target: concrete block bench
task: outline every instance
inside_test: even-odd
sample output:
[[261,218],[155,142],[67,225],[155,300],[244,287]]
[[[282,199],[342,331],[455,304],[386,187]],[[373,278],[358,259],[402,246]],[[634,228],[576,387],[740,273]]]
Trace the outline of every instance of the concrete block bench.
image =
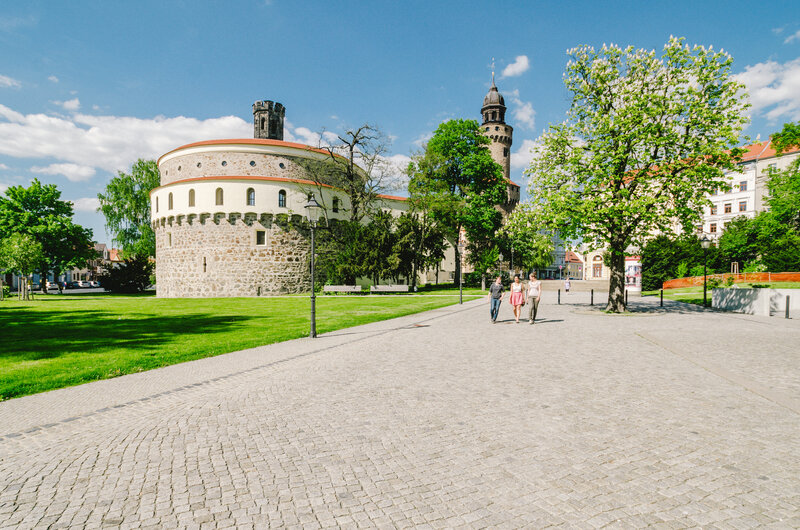
[[361,293],[362,291],[361,286],[357,285],[324,285],[323,288],[323,292],[330,293],[342,292],[347,293]]
[[408,292],[410,286],[406,285],[379,285],[375,286],[370,286],[370,293],[381,293],[404,292]]

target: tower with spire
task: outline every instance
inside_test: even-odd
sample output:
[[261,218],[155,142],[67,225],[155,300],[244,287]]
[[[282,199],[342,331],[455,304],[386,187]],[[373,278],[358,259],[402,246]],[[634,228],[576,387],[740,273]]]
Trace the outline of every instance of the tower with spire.
[[518,202],[520,197],[520,187],[510,180],[510,155],[513,138],[513,127],[505,123],[505,116],[506,108],[503,97],[499,92],[495,82],[494,65],[492,71],[492,82],[489,91],[485,96],[481,110],[482,121],[481,127],[484,135],[492,141],[489,147],[492,157],[503,169],[503,176],[507,185],[507,202],[499,206],[505,215],[509,214]]

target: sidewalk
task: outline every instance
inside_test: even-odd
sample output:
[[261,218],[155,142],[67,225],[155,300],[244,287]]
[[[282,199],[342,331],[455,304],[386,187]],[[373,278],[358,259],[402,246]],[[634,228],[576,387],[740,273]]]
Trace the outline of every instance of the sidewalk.
[[490,325],[486,300],[334,332],[315,340],[302,339],[0,403],[0,527],[88,526],[210,528],[231,526],[539,528],[552,525],[573,528],[625,527],[788,528],[800,526],[800,357],[800,321],[720,313],[671,301],[659,308],[657,298],[630,298],[631,315],[604,315],[596,291],[594,308],[588,305],[589,292],[562,293],[562,306],[552,291],[544,293],[536,325],[516,324],[505,302],[497,325]]

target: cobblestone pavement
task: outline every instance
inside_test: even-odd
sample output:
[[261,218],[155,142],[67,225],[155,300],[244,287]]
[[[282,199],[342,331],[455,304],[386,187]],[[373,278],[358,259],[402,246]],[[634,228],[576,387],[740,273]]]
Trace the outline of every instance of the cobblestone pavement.
[[631,299],[631,316],[606,315],[588,306],[588,293],[562,294],[562,306],[551,291],[544,296],[537,325],[514,324],[507,303],[501,310],[501,322],[491,325],[485,300],[337,332],[312,340],[299,340],[0,403],[0,528],[122,527],[181,528],[271,527],[586,528],[800,528],[800,320],[721,314],[667,301],[664,310],[648,299]]

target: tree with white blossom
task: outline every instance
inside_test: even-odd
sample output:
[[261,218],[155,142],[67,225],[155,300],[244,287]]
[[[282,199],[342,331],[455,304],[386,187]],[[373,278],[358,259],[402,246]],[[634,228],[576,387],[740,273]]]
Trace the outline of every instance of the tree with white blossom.
[[572,98],[565,122],[552,126],[539,138],[532,162],[527,170],[529,198],[512,213],[512,223],[536,231],[546,231],[608,249],[611,275],[607,311],[624,312],[624,269],[626,248],[640,245],[655,232],[672,233],[678,227],[690,231],[700,222],[703,205],[710,204],[706,196],[724,188],[723,172],[735,169],[743,151],[737,149],[748,106],[742,85],[731,78],[730,70],[733,59],[726,53],[697,45],[689,48],[682,39],[671,37],[660,56],[654,51],[606,44],[600,50],[585,45],[570,50],[564,80]]

